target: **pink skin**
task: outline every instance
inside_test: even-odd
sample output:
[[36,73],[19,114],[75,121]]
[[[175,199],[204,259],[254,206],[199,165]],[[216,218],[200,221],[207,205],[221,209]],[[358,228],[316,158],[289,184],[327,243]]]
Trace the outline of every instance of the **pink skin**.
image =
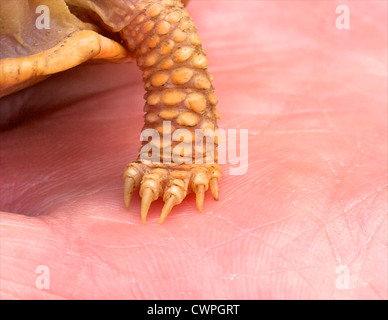
[[[222,119],[219,124],[224,128],[249,129],[249,171],[243,176],[229,176],[230,163],[222,166],[224,172],[220,186],[220,201],[216,202],[207,193],[203,214],[197,213],[193,194],[174,209],[163,225],[156,224],[163,204],[161,199],[152,204],[146,227],[140,225],[140,197],[134,194],[130,213],[124,209],[122,174],[127,163],[136,158],[142,121],[143,90],[140,73],[134,65],[85,66],[67,72],[13,97],[14,105],[30,99],[26,104],[51,106],[66,101],[62,107],[1,133],[1,189],[0,193],[1,225],[0,257],[1,299],[21,298],[44,299],[58,298],[201,299],[387,299],[387,125],[386,121],[387,63],[387,5],[386,1],[340,2],[350,7],[350,30],[338,30],[335,26],[337,2],[331,1],[199,1],[192,0],[189,10],[197,25],[208,55],[210,71],[214,76]],[[44,264],[50,269],[50,290],[36,289],[36,267]],[[8,100],[2,100],[0,109],[4,110]]]

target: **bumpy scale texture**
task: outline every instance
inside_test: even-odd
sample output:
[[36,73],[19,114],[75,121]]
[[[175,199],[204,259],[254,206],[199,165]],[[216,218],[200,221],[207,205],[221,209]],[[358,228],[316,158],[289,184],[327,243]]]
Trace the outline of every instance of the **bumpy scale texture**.
[[[202,211],[205,191],[210,187],[214,199],[218,200],[218,182],[220,174],[215,147],[194,147],[196,129],[214,140],[213,146],[217,144],[217,120],[220,114],[216,108],[217,101],[212,84],[212,76],[207,72],[208,62],[195,26],[180,0],[146,1],[137,1],[132,17],[134,17],[129,25],[121,31],[129,49],[135,53],[137,64],[142,71],[145,90],[145,123],[143,129],[153,129],[160,133],[160,145],[153,146],[157,151],[157,160],[147,160],[149,150],[142,147],[138,160],[129,164],[124,176],[125,184],[124,193],[125,203],[128,209],[133,190],[140,189],[139,193],[142,198],[141,211],[142,222],[145,223],[150,204],[161,196],[165,202],[159,221],[161,224],[173,207],[182,202],[189,192],[195,192],[198,210]],[[204,162],[200,165],[194,161],[200,158]],[[163,134],[172,138],[163,140]],[[174,159],[179,159],[181,164],[174,163]],[[143,146],[148,145],[148,140],[143,142]],[[169,123],[163,126],[163,121],[169,121]],[[187,129],[183,133],[177,129]]]

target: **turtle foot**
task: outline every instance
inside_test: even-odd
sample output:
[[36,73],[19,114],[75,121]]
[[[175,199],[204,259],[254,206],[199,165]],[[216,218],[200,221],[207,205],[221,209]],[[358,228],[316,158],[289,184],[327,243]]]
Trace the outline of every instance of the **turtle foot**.
[[131,197],[133,191],[139,189],[139,194],[141,198],[141,218],[142,224],[146,224],[146,219],[151,203],[161,197],[165,203],[158,222],[161,224],[171,211],[173,207],[181,203],[185,198],[188,193],[193,192],[196,194],[196,202],[199,212],[201,212],[204,204],[204,195],[209,187],[215,200],[219,198],[218,183],[220,176],[220,167],[216,164],[185,164],[181,165],[156,163],[145,161],[136,161],[129,164],[127,169],[124,174],[124,199],[126,208],[129,210]]

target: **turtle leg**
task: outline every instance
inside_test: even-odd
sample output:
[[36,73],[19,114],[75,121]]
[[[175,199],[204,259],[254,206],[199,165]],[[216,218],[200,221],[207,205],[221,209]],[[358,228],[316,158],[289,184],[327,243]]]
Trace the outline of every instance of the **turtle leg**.
[[[214,199],[218,200],[218,182],[220,178],[220,169],[217,163],[216,145],[217,141],[216,131],[219,114],[216,108],[217,101],[212,84],[212,78],[207,69],[207,60],[194,24],[180,0],[166,0],[156,1],[138,0],[136,4],[135,18],[131,22],[121,33],[129,48],[135,52],[137,64],[143,73],[144,86],[147,92],[145,96],[145,122],[142,132],[154,133],[161,136],[143,141],[138,160],[129,164],[124,174],[124,193],[125,205],[129,210],[131,195],[137,188],[141,197],[141,218],[144,225],[151,202],[161,197],[165,203],[159,221],[163,222],[174,206],[179,205],[190,191],[196,193],[197,210],[202,211],[205,191],[210,187]],[[202,142],[203,137],[210,139],[204,148]]]

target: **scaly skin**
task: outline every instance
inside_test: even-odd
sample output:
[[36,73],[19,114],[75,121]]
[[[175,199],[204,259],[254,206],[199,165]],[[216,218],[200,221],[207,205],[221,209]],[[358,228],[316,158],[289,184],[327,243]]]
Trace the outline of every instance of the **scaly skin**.
[[[131,13],[134,18],[121,32],[129,48],[135,52],[137,64],[143,72],[144,86],[146,90],[145,123],[143,129],[155,129],[161,134],[173,134],[179,129],[187,129],[191,133],[186,141],[190,142],[185,149],[185,162],[181,164],[169,164],[163,156],[169,147],[168,156],[173,156],[174,149],[180,142],[161,143],[159,152],[160,163],[144,160],[140,154],[138,160],[130,164],[124,175],[125,182],[124,195],[126,207],[129,208],[132,191],[139,188],[142,199],[141,216],[144,224],[151,202],[161,197],[165,202],[159,221],[161,224],[173,207],[182,202],[189,192],[195,192],[198,210],[202,211],[205,192],[210,186],[214,199],[218,200],[218,181],[220,177],[220,167],[216,164],[217,155],[202,149],[203,164],[195,164],[195,152],[193,144],[195,139],[195,129],[208,130],[206,134],[214,135],[217,126],[218,110],[215,108],[217,101],[212,84],[212,78],[207,69],[208,64],[196,28],[180,0],[153,1],[138,0]],[[169,132],[163,132],[163,121],[170,121]],[[149,142],[145,141],[143,146]]]
[[[2,3],[3,14],[0,18],[0,26],[3,46],[0,57],[0,97],[12,93],[25,87],[45,79],[52,74],[66,70],[93,59],[113,61],[122,61],[133,56],[143,73],[144,86],[146,90],[145,119],[143,130],[153,129],[159,134],[170,138],[155,146],[156,157],[147,160],[147,153],[142,149],[137,160],[129,164],[124,176],[124,201],[128,210],[133,191],[139,189],[142,198],[141,213],[142,220],[144,224],[151,202],[161,197],[165,202],[159,222],[162,223],[173,207],[182,202],[188,193],[195,192],[198,210],[202,211],[205,191],[210,187],[214,199],[218,201],[218,182],[220,178],[220,169],[217,163],[216,146],[218,142],[216,132],[219,113],[216,107],[217,101],[212,84],[212,78],[207,70],[208,62],[195,26],[184,6],[189,1],[173,0],[124,0],[120,1],[108,0],[34,0],[19,8],[19,14],[15,16],[16,22],[9,22],[7,12],[13,10],[13,6],[6,2]],[[35,18],[27,14],[39,4],[43,4],[50,8],[55,31],[44,35],[34,27]],[[195,135],[197,130],[207,138],[206,147],[193,145],[200,137]],[[28,23],[22,28],[12,28],[13,23],[20,24],[27,19]],[[92,24],[84,23],[86,13],[90,15]],[[108,33],[106,37],[97,31],[104,27]],[[114,41],[119,34],[122,39],[122,45]],[[168,126],[163,126],[164,121],[169,121]],[[147,146],[148,141],[143,141],[143,147]],[[178,129],[186,129],[185,135]],[[42,39],[51,40],[45,43]],[[38,45],[27,45],[34,42]],[[21,38],[22,42],[14,41]]]

